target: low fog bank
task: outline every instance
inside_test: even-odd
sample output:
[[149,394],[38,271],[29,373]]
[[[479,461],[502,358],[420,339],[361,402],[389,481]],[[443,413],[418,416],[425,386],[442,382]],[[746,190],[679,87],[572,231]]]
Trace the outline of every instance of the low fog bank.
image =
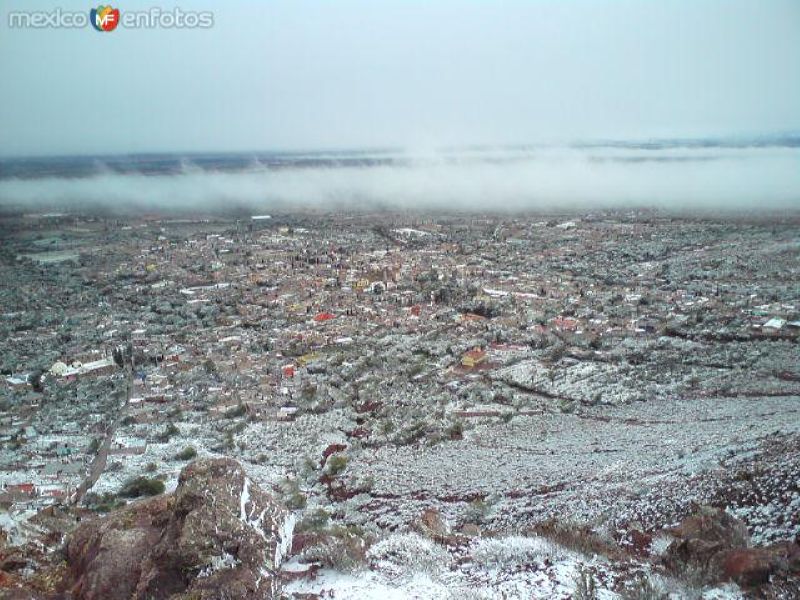
[[494,211],[504,212],[600,208],[649,207],[672,211],[779,210],[800,208],[800,149],[771,148],[716,151],[642,153],[594,153],[569,150],[502,159],[456,160],[416,155],[396,164],[372,166],[329,166],[270,170],[257,165],[239,172],[223,172],[195,168],[189,162],[179,173],[167,175],[120,174],[104,172],[81,178],[0,179],[0,205],[7,208],[81,210],[91,207],[114,212],[202,211],[316,209],[326,210],[355,209]]

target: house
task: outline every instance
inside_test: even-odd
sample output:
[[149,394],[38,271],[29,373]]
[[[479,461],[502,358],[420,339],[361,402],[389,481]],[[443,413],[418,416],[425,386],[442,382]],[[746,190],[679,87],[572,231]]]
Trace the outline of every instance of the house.
[[294,420],[297,412],[298,408],[294,406],[284,406],[279,408],[276,417],[277,420],[282,421],[290,421]]
[[785,320],[777,317],[773,317],[763,324],[762,328],[766,329],[770,329],[779,330],[786,324]]
[[10,376],[6,377],[6,381],[10,386],[15,387],[19,387],[24,386],[28,384],[28,375],[22,375],[20,376]]
[[474,348],[463,355],[461,362],[463,367],[472,369],[483,363],[486,359],[486,352],[479,348]]
[[576,331],[578,327],[578,321],[573,318],[558,316],[552,320],[552,323],[555,328],[565,331]]
[[21,496],[31,497],[35,495],[36,491],[34,483],[26,482],[27,483],[11,484],[6,485],[6,492],[11,495],[17,497],[23,497]]

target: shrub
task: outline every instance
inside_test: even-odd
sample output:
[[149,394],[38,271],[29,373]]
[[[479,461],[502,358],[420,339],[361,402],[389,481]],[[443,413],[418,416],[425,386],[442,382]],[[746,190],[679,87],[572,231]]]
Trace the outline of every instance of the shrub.
[[134,498],[142,496],[152,496],[160,494],[165,491],[165,487],[163,481],[154,478],[150,479],[146,477],[136,477],[125,482],[118,493],[119,496],[130,498]]
[[593,530],[589,525],[570,522],[561,522],[554,520],[549,520],[538,524],[532,528],[533,532],[547,539],[564,548],[586,555],[601,555],[615,557],[621,552],[616,544]]
[[97,512],[109,512],[124,505],[126,503],[120,500],[112,493],[107,492],[101,495],[93,492],[88,492],[83,499],[83,503],[89,508]]
[[175,458],[179,460],[186,461],[190,460],[196,457],[197,453],[196,449],[192,446],[188,446],[175,455]]
[[575,585],[575,590],[573,596],[574,600],[596,600],[597,596],[596,587],[596,582],[593,574],[587,569],[581,568],[576,576]]
[[241,417],[246,414],[246,406],[241,403],[235,407],[228,410],[224,414],[224,416],[229,419]]
[[317,541],[304,549],[301,554],[301,558],[305,561],[318,562],[324,567],[346,572],[355,570],[364,565],[371,541],[370,537],[359,528],[351,526],[349,527],[335,526],[319,532]]
[[380,541],[372,546],[367,553],[368,558],[376,562],[381,563],[393,571],[434,571],[441,565],[445,564],[449,556],[447,552],[433,542],[414,533],[392,535]]
[[668,594],[663,591],[660,586],[653,582],[651,578],[646,576],[640,576],[630,585],[626,587],[621,595],[624,600],[667,600]]
[[101,442],[100,438],[93,438],[89,444],[87,452],[90,454],[95,454],[98,452]]
[[575,402],[566,399],[562,399],[559,403],[559,408],[558,406],[560,412],[566,414],[570,414],[574,412],[576,408]]
[[306,507],[307,500],[306,496],[302,493],[296,480],[287,478],[281,481],[280,488],[283,503],[289,510],[300,510]]
[[295,528],[295,533],[301,533],[311,531],[319,531],[325,528],[328,524],[330,519],[330,514],[324,509],[320,508],[306,513],[302,519],[298,523]]
[[466,522],[470,523],[479,524],[483,523],[485,520],[490,508],[488,504],[484,499],[476,498],[469,503],[465,510],[464,518]]
[[163,432],[157,436],[157,441],[164,443],[168,442],[173,436],[179,434],[180,430],[172,423],[169,423]]
[[462,439],[463,435],[464,427],[463,421],[457,420],[452,423],[448,428],[446,433],[451,440],[455,440]]
[[335,476],[343,472],[348,464],[348,460],[346,456],[341,454],[334,454],[328,458],[326,467],[329,475]]
[[510,536],[506,538],[499,538],[481,539],[473,546],[472,557],[475,562],[488,568],[505,568],[525,565],[546,559],[556,560],[562,558],[565,554],[561,548],[547,540],[537,537]]

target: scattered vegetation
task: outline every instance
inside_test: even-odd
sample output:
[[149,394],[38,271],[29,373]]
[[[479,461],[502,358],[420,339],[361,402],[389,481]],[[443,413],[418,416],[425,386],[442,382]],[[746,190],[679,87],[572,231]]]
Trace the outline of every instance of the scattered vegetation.
[[188,461],[194,459],[197,455],[196,449],[192,446],[188,446],[175,455],[175,459],[183,461]]
[[587,569],[581,568],[576,575],[575,586],[575,590],[573,596],[573,600],[596,600],[597,596],[596,585],[596,581],[593,574]]
[[160,494],[165,491],[164,483],[159,479],[140,476],[129,480],[125,482],[118,492],[118,496],[129,498],[135,498],[143,496],[152,496]]
[[235,407],[227,410],[224,414],[225,418],[232,419],[241,417],[246,414],[246,406],[242,403],[240,403]]
[[306,495],[300,490],[299,485],[296,479],[286,478],[281,481],[279,485],[279,490],[284,506],[291,510],[300,510],[305,508],[307,501]]
[[651,578],[643,575],[634,580],[632,584],[626,587],[622,594],[623,600],[667,600],[668,594],[663,591],[660,586],[653,582]]
[[331,476],[336,476],[342,473],[347,466],[348,460],[346,456],[342,454],[334,454],[328,458],[326,465],[327,474]]
[[170,441],[173,436],[180,434],[180,431],[173,423],[169,422],[164,431],[159,434],[156,438],[158,442],[162,443],[166,443]]
[[373,540],[372,536],[355,526],[341,526],[337,525],[316,531],[316,540],[301,552],[301,559],[305,561],[317,562],[324,567],[346,572],[356,570],[364,565],[367,559],[367,553]]
[[119,499],[116,495],[110,492],[99,494],[92,492],[88,492],[83,499],[83,504],[93,511],[104,513],[109,512],[124,505],[124,501]]
[[538,524],[532,528],[532,532],[550,540],[560,546],[587,556],[598,555],[610,557],[619,556],[621,551],[616,543],[608,537],[594,530],[590,525],[552,519]]
[[537,561],[554,560],[564,557],[564,550],[550,541],[536,536],[511,536],[504,538],[494,538],[480,539],[473,548],[472,557],[475,562],[488,568],[504,568],[517,567],[531,564]]

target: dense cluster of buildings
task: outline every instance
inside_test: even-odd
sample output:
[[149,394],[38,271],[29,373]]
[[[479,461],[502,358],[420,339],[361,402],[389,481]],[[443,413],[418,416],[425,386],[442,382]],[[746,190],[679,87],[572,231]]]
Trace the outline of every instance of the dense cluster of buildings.
[[[376,215],[267,215],[226,221],[150,217],[122,220],[74,217],[22,218],[4,250],[0,324],[3,379],[0,386],[0,505],[23,511],[71,500],[87,479],[105,492],[149,465],[169,481],[181,466],[173,447],[191,444],[206,453],[233,453],[254,463],[269,464],[271,444],[241,447],[240,432],[257,422],[287,427],[302,415],[344,411],[349,437],[364,445],[434,442],[461,435],[460,418],[528,411],[514,366],[523,361],[530,391],[554,398],[558,406],[647,400],[648,389],[676,395],[719,392],[717,376],[695,363],[675,375],[675,385],[647,379],[662,366],[624,371],[636,393],[602,393],[619,387],[619,365],[640,365],[642,349],[665,337],[716,345],[708,361],[739,369],[753,363],[748,353],[777,353],[772,371],[738,372],[744,390],[755,375],[762,390],[797,391],[798,372],[790,359],[800,335],[796,250],[790,224],[720,223],[635,213],[542,218]],[[583,363],[610,365],[605,371],[593,371],[590,394],[582,392]],[[273,464],[285,470],[302,457],[280,457]]]

